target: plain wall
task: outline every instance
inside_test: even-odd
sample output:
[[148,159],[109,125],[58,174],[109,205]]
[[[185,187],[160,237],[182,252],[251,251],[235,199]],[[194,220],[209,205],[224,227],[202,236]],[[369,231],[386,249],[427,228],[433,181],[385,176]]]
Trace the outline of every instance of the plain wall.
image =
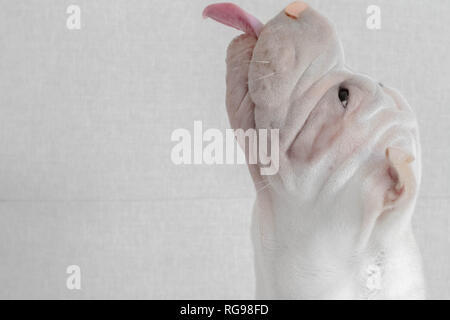
[[[0,0],[0,298],[253,298],[253,258],[249,230],[254,191],[245,166],[175,166],[171,160],[171,133],[178,128],[193,129],[193,120],[202,120],[205,128],[229,128],[224,103],[225,51],[228,44],[239,32],[200,17],[203,9],[211,1],[82,0],[60,1]],[[450,116],[449,1],[384,1],[317,0],[308,2],[334,22],[342,40],[349,66],[401,91],[416,111],[420,124],[423,153],[423,181],[414,221],[414,229],[423,255],[429,298],[450,298]],[[238,1],[239,5],[265,22],[285,7],[290,1],[265,0],[261,1]],[[66,28],[66,8],[70,3],[81,6],[81,30],[71,31]],[[382,30],[367,30],[365,9],[372,4],[381,6]],[[73,264],[81,266],[82,290],[66,289],[66,267]]]

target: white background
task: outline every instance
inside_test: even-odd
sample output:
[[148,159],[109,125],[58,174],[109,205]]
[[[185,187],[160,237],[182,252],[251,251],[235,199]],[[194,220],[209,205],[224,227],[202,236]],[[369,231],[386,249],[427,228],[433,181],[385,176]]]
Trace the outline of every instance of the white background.
[[[238,32],[201,17],[202,9],[211,1],[121,0],[47,1],[0,0],[0,298],[252,298],[254,281],[249,226],[254,193],[246,168],[242,166],[175,166],[170,159],[172,131],[178,128],[193,129],[193,120],[202,120],[205,128],[228,128],[224,103],[225,51],[228,44]],[[450,38],[449,33],[450,1],[385,1],[315,0],[308,3],[333,20],[341,37],[349,66],[401,91],[416,111],[420,123],[423,151],[423,182],[414,220],[414,227],[424,259],[429,298],[450,298],[450,147]],[[290,1],[273,0],[241,1],[237,3],[265,22],[285,7]],[[82,30],[69,32],[66,27],[66,8],[70,3],[81,6]],[[66,267],[72,264],[80,265],[82,274],[82,291],[71,291],[66,288]],[[366,29],[366,9],[371,3],[381,6],[382,28],[376,31]]]

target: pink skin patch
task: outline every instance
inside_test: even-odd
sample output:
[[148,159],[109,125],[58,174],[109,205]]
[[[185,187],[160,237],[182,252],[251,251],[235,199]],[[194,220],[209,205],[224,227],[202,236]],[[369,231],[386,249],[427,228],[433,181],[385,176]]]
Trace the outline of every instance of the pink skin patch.
[[296,1],[287,6],[285,10],[285,14],[290,17],[295,19],[299,18],[300,14],[307,9],[308,5],[305,3],[300,1]]
[[216,4],[213,4],[206,7],[203,12],[203,18],[211,18],[221,23],[234,28],[242,31],[248,34],[253,36],[258,37],[264,25],[260,21],[237,6],[231,3],[220,3]]

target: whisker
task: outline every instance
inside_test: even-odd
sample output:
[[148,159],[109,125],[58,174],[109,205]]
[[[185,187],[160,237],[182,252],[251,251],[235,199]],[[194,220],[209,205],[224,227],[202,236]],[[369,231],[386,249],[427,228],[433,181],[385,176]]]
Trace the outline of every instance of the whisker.
[[254,185],[259,185],[257,184],[262,185],[264,183],[268,183],[269,181],[265,179],[263,179],[254,183],[256,184]]
[[[274,73],[276,72],[271,72],[273,73],[268,74],[252,80],[251,81],[257,81],[265,79],[270,77],[276,74]],[[249,83],[250,81],[246,82]]]
[[272,62],[265,60],[243,60],[242,63],[258,63],[265,64],[269,64]]
[[251,63],[257,63],[266,64],[270,64],[270,61],[262,60],[248,60],[244,62]]
[[256,190],[256,192],[257,194],[264,190],[265,189],[270,186],[270,183],[269,183],[265,185],[261,188]]
[[241,64],[236,66],[232,68],[233,71],[239,69],[241,69],[243,64],[256,63],[264,64],[268,64],[272,63],[270,61],[258,60],[250,61],[252,60],[243,60]]

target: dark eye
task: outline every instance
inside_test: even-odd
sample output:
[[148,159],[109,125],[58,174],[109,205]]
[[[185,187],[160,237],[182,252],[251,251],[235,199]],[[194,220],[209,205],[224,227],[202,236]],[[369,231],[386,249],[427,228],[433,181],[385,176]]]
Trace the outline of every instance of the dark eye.
[[349,90],[346,88],[344,88],[340,87],[339,90],[338,95],[339,99],[341,102],[343,107],[346,108],[348,103],[349,97]]

